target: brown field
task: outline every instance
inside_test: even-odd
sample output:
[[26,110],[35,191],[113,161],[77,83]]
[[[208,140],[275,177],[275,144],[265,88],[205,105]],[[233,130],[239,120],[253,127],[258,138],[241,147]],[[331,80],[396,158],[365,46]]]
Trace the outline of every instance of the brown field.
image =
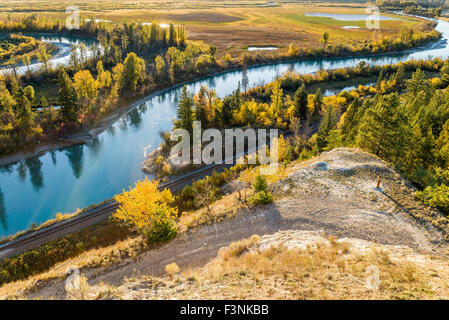
[[165,17],[169,20],[182,22],[189,21],[197,22],[214,23],[219,23],[232,22],[236,21],[243,20],[242,18],[225,14],[205,11],[203,12],[193,12],[178,14],[169,14]]

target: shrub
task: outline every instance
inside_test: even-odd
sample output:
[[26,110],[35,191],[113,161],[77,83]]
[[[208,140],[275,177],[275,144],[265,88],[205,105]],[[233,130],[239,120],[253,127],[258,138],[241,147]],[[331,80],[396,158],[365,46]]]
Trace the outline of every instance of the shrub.
[[294,147],[291,145],[290,144],[287,148],[284,158],[284,163],[288,164],[292,162],[294,157]]
[[170,277],[172,277],[176,274],[180,272],[180,270],[179,266],[175,263],[171,263],[171,264],[166,265],[165,270]]
[[271,193],[269,192],[264,191],[260,191],[255,194],[249,199],[250,203],[255,204],[267,204],[273,202],[273,197]]
[[438,186],[429,186],[422,191],[417,192],[417,197],[421,199],[424,203],[433,207],[437,208],[445,214],[449,214],[449,186],[445,185],[446,184],[442,184]]
[[[87,250],[104,246],[108,246],[120,240],[126,239],[130,234],[126,229],[114,224],[106,222],[100,226],[96,225],[82,231],[67,235],[60,239],[55,240],[10,258],[4,259],[0,262],[0,285],[10,282],[25,279],[32,275],[41,273],[58,263],[70,258],[78,255],[82,249]],[[78,244],[82,243],[82,247]]]
[[183,188],[181,192],[177,197],[176,200],[178,207],[181,211],[186,211],[190,210],[194,208],[194,191],[192,187],[188,185]]
[[257,192],[267,191],[268,189],[268,185],[265,178],[259,174],[260,175],[257,175],[255,180],[253,184],[254,190]]
[[213,185],[217,186],[215,187],[219,187],[223,186],[226,182],[226,175],[223,173],[215,172],[215,170],[212,174],[211,178]]
[[255,191],[255,194],[249,199],[251,204],[265,204],[270,203],[274,200],[271,194],[268,190],[268,185],[265,178],[259,174],[258,174],[255,179],[253,183],[253,187]]
[[169,218],[169,214],[166,209],[161,209],[161,212],[157,213],[157,218],[145,231],[145,235],[146,239],[150,242],[160,242],[167,241],[171,239],[175,236],[177,232],[177,228],[175,224],[173,219]]

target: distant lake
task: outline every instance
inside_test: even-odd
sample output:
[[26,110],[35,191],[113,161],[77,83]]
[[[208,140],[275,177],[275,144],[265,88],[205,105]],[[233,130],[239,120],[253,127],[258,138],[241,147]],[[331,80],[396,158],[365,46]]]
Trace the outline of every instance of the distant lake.
[[[367,14],[342,14],[324,13],[320,13],[312,12],[314,13],[306,12],[305,15],[306,16],[324,17],[342,21],[362,21],[367,19],[371,17],[371,15]],[[384,21],[389,20],[395,20],[404,21],[404,20],[392,17],[381,15],[379,15],[379,19]]]

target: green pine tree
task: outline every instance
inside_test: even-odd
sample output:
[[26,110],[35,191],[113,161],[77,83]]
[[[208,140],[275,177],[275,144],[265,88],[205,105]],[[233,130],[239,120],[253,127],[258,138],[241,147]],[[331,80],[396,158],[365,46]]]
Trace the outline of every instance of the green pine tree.
[[31,108],[31,103],[29,99],[24,95],[19,99],[17,106],[17,111],[18,129],[20,133],[21,133],[23,137],[28,137],[32,135],[34,131],[35,125],[35,114]]
[[327,110],[327,111],[321,123],[317,133],[317,146],[319,151],[320,151],[324,150],[328,143],[328,137],[331,131],[335,124],[335,118],[332,106],[330,106]]
[[376,89],[378,93],[379,92],[381,88],[383,77],[383,72],[382,70],[379,74],[376,85]]
[[308,111],[308,97],[304,84],[302,84],[297,90],[294,95],[293,106],[294,104],[294,115],[302,121],[304,121],[307,119]]
[[352,143],[355,137],[352,130],[357,124],[358,123],[355,123],[357,113],[361,105],[360,98],[356,97],[353,102],[347,109],[343,116],[343,121],[341,127],[341,133],[343,137],[343,138],[348,144]]
[[406,152],[406,148],[410,146],[409,140],[412,135],[411,129],[407,123],[407,119],[400,109],[400,104],[398,94],[394,93],[386,96],[380,97],[377,103],[367,109],[358,129],[358,134],[356,140],[357,145],[376,155],[388,160],[396,162],[405,156]]
[[179,100],[177,108],[177,127],[188,130],[191,134],[193,123],[193,110],[194,102],[189,93],[187,89],[186,85],[184,85]]
[[318,88],[316,92],[314,97],[313,102],[314,107],[313,114],[314,115],[316,116],[320,114],[322,110],[323,98],[320,88]]
[[69,121],[76,121],[78,116],[77,97],[72,81],[63,68],[59,76],[59,86],[60,86],[59,90],[58,99],[59,103],[62,107],[62,115],[64,120]]

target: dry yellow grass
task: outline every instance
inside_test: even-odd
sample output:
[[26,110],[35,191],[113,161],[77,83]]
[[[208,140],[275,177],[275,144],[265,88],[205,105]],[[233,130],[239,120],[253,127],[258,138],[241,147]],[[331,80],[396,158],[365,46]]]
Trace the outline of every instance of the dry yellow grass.
[[[403,247],[375,246],[366,242],[362,250],[359,243],[353,243],[351,239],[339,241],[332,237],[304,248],[290,248],[280,245],[275,245],[263,250],[257,249],[257,238],[253,237],[231,245],[222,251],[227,253],[220,255],[203,268],[183,271],[176,279],[167,278],[145,277],[138,279],[130,279],[121,287],[112,287],[101,284],[91,290],[96,298],[148,299],[183,299],[187,298],[200,299],[435,299],[448,297],[448,282],[447,261],[415,254]],[[379,270],[379,287],[367,287],[367,280],[370,275],[370,270]]]
[[9,283],[0,287],[0,299],[4,298],[21,297],[27,291],[42,285],[46,282],[55,279],[59,279],[63,280],[68,276],[67,272],[70,268],[75,267],[80,269],[87,268],[103,267],[120,262],[126,258],[134,258],[146,248],[145,241],[140,237],[127,239],[110,246],[102,248],[94,249],[85,252],[74,258],[65,261],[56,265],[49,270],[40,274],[30,277],[26,280]]

